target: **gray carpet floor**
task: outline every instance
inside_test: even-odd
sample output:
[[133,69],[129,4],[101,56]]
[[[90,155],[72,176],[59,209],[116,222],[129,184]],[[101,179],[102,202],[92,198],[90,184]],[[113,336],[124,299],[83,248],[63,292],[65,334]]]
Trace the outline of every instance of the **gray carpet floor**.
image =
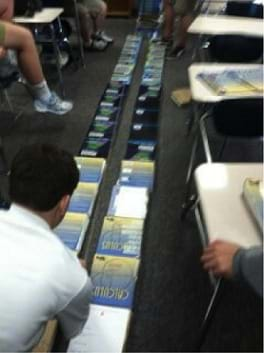
[[[125,350],[142,352],[159,351],[195,351],[199,330],[212,290],[208,276],[202,269],[200,261],[202,249],[193,215],[189,214],[184,223],[179,219],[184,190],[184,181],[193,136],[186,137],[186,123],[192,107],[179,108],[171,101],[170,94],[173,89],[188,85],[187,68],[191,61],[191,47],[181,59],[166,61],[164,73],[162,98],[161,102],[159,140],[156,163],[155,182],[144,230],[142,257],[136,289],[131,323],[127,339]],[[70,66],[63,71],[67,96],[75,102],[74,110],[64,118],[35,113],[30,99],[24,88],[20,86],[11,87],[10,92],[17,110],[23,109],[22,115],[11,125],[5,121],[4,111],[0,109],[0,132],[3,137],[5,153],[9,164],[20,147],[26,144],[37,142],[49,142],[64,148],[76,155],[87,132],[102,94],[120,54],[126,35],[133,32],[136,21],[125,19],[108,19],[107,24],[107,32],[115,38],[115,43],[102,53],[87,53],[85,57],[87,68],[76,71]],[[208,352],[219,351],[263,351],[263,301],[244,285],[230,281],[225,287],[215,315],[201,349]],[[110,151],[107,168],[100,189],[99,195],[82,252],[90,267],[103,219],[108,206],[112,188],[117,179],[121,161],[124,157],[131,119],[146,54],[146,40],[142,48],[129,93],[124,105],[117,136]],[[222,158],[226,161],[262,161],[262,145],[254,143],[232,142],[228,143],[228,152]],[[0,177],[0,192],[8,198],[6,178]],[[56,80],[53,73],[48,70],[49,83],[57,90]],[[219,140],[214,136],[213,143],[217,148]]]

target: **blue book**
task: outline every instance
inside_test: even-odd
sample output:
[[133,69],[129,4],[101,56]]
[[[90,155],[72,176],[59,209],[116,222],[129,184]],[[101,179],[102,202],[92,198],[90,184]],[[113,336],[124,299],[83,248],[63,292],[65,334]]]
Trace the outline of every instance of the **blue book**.
[[121,171],[118,182],[121,185],[127,186],[144,187],[152,190],[153,186],[154,176],[154,163],[145,161],[141,162],[142,161],[133,161],[122,161]]
[[147,124],[139,123],[138,122],[132,124],[129,137],[130,140],[148,140],[155,141],[157,138],[158,130],[158,126],[155,122],[151,124]]
[[128,140],[128,142],[126,154],[125,158],[126,160],[145,161],[152,161],[155,159],[156,141],[132,140]]
[[96,157],[105,158],[108,156],[109,148],[110,150],[111,140],[108,138],[94,138],[86,137],[81,148],[81,153],[80,151],[81,156]]
[[75,213],[67,212],[63,220],[54,230],[55,234],[60,238],[65,245],[71,249],[76,251],[80,251],[85,235],[89,222],[89,216],[83,213]]
[[142,240],[143,226],[143,220],[141,219],[122,217],[105,217],[96,252],[99,254],[117,256],[140,257],[141,244]]
[[77,156],[79,157],[75,157],[75,160],[80,174],[79,181],[81,182],[96,183],[100,183],[103,173],[105,165],[105,159],[101,158],[93,158],[83,157]]
[[116,307],[128,308],[132,308],[134,290],[139,266],[139,259],[135,258],[109,256],[96,254],[93,261],[91,273],[91,277],[93,285],[93,291],[91,301],[92,304],[104,305]]
[[88,138],[106,138],[110,139],[112,136],[114,132],[116,125],[116,123],[112,121],[94,121],[88,133]]
[[73,212],[91,214],[92,210],[95,200],[97,194],[98,184],[94,183],[89,183],[79,182],[71,198],[70,203],[68,208],[68,212]]

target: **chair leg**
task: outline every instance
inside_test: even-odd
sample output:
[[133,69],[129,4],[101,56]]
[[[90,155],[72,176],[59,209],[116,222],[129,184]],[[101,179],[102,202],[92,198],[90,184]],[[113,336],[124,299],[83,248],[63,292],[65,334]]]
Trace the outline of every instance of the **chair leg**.
[[224,151],[228,141],[228,138],[226,137],[225,136],[224,141],[219,152],[218,157],[218,161],[221,161],[223,154]]
[[205,153],[207,163],[212,163],[212,157],[209,144],[208,137],[206,130],[205,123],[205,118],[207,118],[207,116],[205,116],[200,119],[199,124],[202,140],[203,145]]
[[6,89],[4,89],[3,92],[4,97],[6,101],[10,111],[13,112],[14,110],[11,100],[8,93]]
[[181,221],[185,219],[189,211],[195,204],[196,200],[196,196],[190,196],[190,192],[192,180],[192,176],[194,169],[194,165],[199,139],[199,130],[197,130],[194,140],[191,153],[188,169],[185,184],[185,192],[184,201],[182,205],[182,209],[180,217],[181,217]]
[[6,175],[8,170],[7,169],[7,164],[4,152],[3,143],[1,136],[0,139],[0,175]]

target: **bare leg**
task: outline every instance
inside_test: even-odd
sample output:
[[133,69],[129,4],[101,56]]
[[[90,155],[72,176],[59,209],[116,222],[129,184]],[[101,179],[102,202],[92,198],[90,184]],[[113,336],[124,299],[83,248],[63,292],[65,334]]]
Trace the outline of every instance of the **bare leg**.
[[164,10],[164,22],[163,35],[163,39],[167,40],[171,38],[173,33],[174,23],[174,18],[175,16],[173,7],[170,0],[163,0]]
[[1,22],[5,27],[5,37],[3,45],[6,49],[13,49],[17,51],[18,57],[18,62],[22,73],[30,85],[34,85],[39,83],[44,80],[44,76],[35,44],[32,35],[30,31],[20,26],[5,22]]
[[186,15],[182,17],[180,21],[179,28],[177,45],[180,46],[184,47],[186,46],[188,33],[187,31],[193,19],[191,15]]
[[102,2],[101,5],[100,12],[96,14],[93,14],[94,19],[95,17],[94,26],[94,32],[96,33],[98,31],[102,31],[107,13],[107,7],[106,3]]
[[90,43],[91,39],[91,35],[92,21],[89,13],[85,6],[78,4],[78,10],[80,21],[80,27],[82,37],[85,44],[88,43]]

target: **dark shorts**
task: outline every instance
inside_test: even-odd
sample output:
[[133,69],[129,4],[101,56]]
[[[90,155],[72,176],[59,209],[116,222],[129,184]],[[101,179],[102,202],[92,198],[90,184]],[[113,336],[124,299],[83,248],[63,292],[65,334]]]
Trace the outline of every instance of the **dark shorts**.
[[5,28],[4,24],[0,22],[0,45],[3,45],[5,37]]
[[188,15],[192,13],[194,9],[196,4],[196,0],[174,0],[175,3],[174,8],[176,15],[177,15],[181,16],[189,14]]

